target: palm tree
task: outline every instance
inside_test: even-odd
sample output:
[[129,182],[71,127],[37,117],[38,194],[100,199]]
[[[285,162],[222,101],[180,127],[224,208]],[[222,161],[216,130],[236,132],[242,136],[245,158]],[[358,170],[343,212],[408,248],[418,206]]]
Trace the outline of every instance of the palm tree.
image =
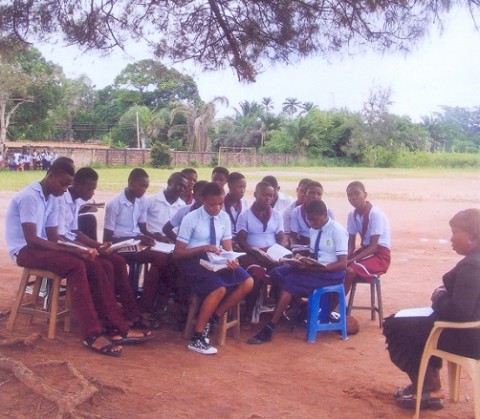
[[313,109],[317,108],[317,104],[316,106],[313,102],[303,102],[300,106],[302,110],[299,115],[302,115],[309,112]]
[[264,108],[266,114],[268,115],[273,107],[273,102],[272,98],[268,97],[263,97],[265,98],[262,98],[261,104]]
[[[209,130],[213,125],[216,112],[216,104],[218,103],[228,107],[228,99],[222,96],[215,98],[209,102],[197,105],[190,101],[185,103],[180,103],[174,107],[171,113],[171,123],[173,122],[176,115],[180,114],[184,116],[187,121],[183,124],[186,129],[186,143],[187,149],[198,152],[211,151],[211,140],[208,135]],[[170,132],[182,128],[181,125],[175,125],[171,127]]]
[[283,105],[283,110],[291,119],[298,110],[299,105],[300,107],[300,102],[295,98],[286,98],[282,105]]

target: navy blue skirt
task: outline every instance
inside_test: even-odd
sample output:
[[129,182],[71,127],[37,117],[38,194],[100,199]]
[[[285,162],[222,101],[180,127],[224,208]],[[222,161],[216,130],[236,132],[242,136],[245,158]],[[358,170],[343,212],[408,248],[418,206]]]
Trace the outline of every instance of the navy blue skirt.
[[280,286],[285,291],[295,297],[299,297],[311,294],[315,289],[343,283],[346,271],[330,272],[314,271],[316,272],[301,271],[290,265],[284,265],[275,268],[270,271],[270,275],[274,282]]
[[195,293],[202,297],[207,295],[219,288],[224,287],[236,287],[251,276],[241,267],[236,270],[225,269],[215,272],[210,271],[199,264],[200,257],[181,261],[179,263],[184,269],[186,280],[191,292]]

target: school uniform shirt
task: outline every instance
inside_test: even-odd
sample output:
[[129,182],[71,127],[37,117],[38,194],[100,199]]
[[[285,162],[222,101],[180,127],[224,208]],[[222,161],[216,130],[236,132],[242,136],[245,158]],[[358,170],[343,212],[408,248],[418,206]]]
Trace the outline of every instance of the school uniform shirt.
[[58,224],[58,199],[52,195],[45,197],[40,182],[36,181],[31,184],[20,191],[14,196],[7,210],[5,222],[6,223],[5,234],[9,255],[13,258],[27,244],[22,227],[22,223],[34,223],[36,226],[36,232],[37,236],[47,240],[45,228],[50,227],[56,227]]
[[[187,244],[187,248],[192,248],[205,245],[210,244],[210,220],[212,216],[206,212],[203,206],[186,215],[183,219],[176,239]],[[216,246],[219,247],[223,240],[227,240],[232,238],[230,220],[228,214],[222,211],[218,215],[213,216],[216,236]]]
[[297,206],[297,201],[295,201],[287,207],[282,213],[284,226],[284,232],[286,233],[290,233],[291,231],[291,219],[293,211]]
[[[301,206],[298,206],[293,210],[291,218],[291,227],[290,231],[299,235],[300,236],[308,238],[310,237],[310,226],[308,222],[304,217],[301,210]],[[330,219],[334,219],[333,212],[327,209],[327,213]]]
[[[378,244],[389,249],[391,245],[390,228],[388,219],[382,211],[377,206],[372,206],[369,215],[368,225],[365,236],[361,244],[364,247],[370,245],[370,237],[373,235],[378,235],[379,239]],[[361,234],[363,223],[363,216],[361,215],[354,216],[355,211],[351,211],[348,215],[347,228],[349,235]]]
[[174,216],[169,220],[172,226],[175,228],[180,226],[183,219],[188,213],[192,212],[192,208],[194,204],[193,202],[192,204],[186,205],[178,209]]
[[178,210],[186,205],[184,201],[180,198],[171,204],[167,200],[165,196],[164,189],[157,194],[150,196],[146,198],[147,222],[147,230],[151,232],[158,232],[162,233],[163,226],[173,217]]
[[230,211],[232,215],[232,219],[226,210],[224,205],[222,209],[222,210],[226,212],[230,219],[232,228],[232,234],[237,233],[238,229],[238,219],[241,213],[245,212],[249,207],[247,200],[244,198],[241,199],[241,205],[242,209],[239,213],[235,208],[231,207]]
[[237,231],[245,231],[247,234],[247,241],[250,246],[262,248],[269,247],[276,243],[276,235],[283,230],[283,219],[280,213],[274,209],[272,209],[272,214],[269,221],[268,221],[266,230],[264,233],[262,222],[255,216],[250,207],[248,210],[241,213],[237,223]]
[[277,195],[277,199],[275,203],[273,208],[281,214],[294,202],[295,202],[295,199],[291,196],[283,192],[279,191]]
[[85,201],[81,199],[74,200],[69,189],[64,194],[64,195],[58,198],[59,204],[58,227],[58,234],[66,237],[71,240],[75,240],[77,236],[73,231],[78,230],[78,216],[80,208]]
[[104,228],[113,231],[113,237],[134,237],[139,234],[141,234],[138,224],[141,223],[146,223],[146,218],[147,214],[146,209],[146,197],[136,198],[133,204],[126,198],[125,191],[123,191],[106,204],[105,213]]
[[322,226],[322,228],[317,230],[312,228],[310,230],[310,251],[313,255],[315,252],[315,245],[318,235],[321,234],[320,238],[319,247],[318,261],[327,264],[335,262],[338,260],[338,256],[347,255],[348,253],[348,240],[349,236],[347,230],[339,223],[333,219],[329,218],[325,225]]

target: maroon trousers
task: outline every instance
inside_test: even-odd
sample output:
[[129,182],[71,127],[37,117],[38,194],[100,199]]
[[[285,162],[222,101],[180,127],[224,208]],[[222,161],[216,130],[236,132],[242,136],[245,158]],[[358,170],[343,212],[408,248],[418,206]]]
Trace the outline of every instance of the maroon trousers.
[[87,278],[86,264],[81,260],[66,252],[55,252],[46,250],[36,249],[26,246],[20,250],[17,256],[17,264],[22,267],[42,269],[51,271],[59,275],[67,278],[72,294],[72,300],[82,335],[85,338],[95,335],[99,335],[101,331],[95,308],[93,303],[89,285]]

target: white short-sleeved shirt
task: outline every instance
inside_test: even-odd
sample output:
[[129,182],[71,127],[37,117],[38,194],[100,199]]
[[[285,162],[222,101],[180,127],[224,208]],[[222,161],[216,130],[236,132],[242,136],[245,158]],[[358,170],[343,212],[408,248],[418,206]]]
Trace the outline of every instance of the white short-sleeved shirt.
[[192,212],[192,207],[194,203],[184,206],[177,210],[177,211],[174,215],[170,220],[171,225],[175,228],[180,226],[183,219],[188,213]]
[[310,231],[310,252],[314,254],[315,243],[318,235],[321,231],[321,238],[320,236],[318,261],[327,264],[335,262],[338,260],[338,256],[347,255],[348,253],[348,231],[339,223],[329,218],[326,224],[322,228],[318,230],[311,228]]
[[[187,244],[187,249],[210,244],[210,220],[212,216],[208,214],[203,206],[187,214],[182,220],[177,239],[182,242]],[[219,246],[225,240],[232,239],[229,215],[222,211],[218,215],[213,217],[214,221],[216,236],[216,245]]]
[[[368,246],[370,243],[370,237],[375,235],[379,236],[378,244],[387,248],[390,249],[391,244],[390,229],[389,222],[383,211],[374,205],[369,212],[369,218],[368,227],[363,241],[361,246]],[[354,211],[351,211],[348,215],[347,228],[349,235],[361,234],[363,223],[363,216],[360,215],[354,216]]]
[[[300,236],[310,238],[310,225],[307,223],[302,215],[301,206],[298,206],[293,210],[291,218],[291,232],[299,235]],[[333,212],[327,209],[327,214],[329,218],[334,219]]]
[[72,240],[76,240],[77,235],[72,232],[78,230],[78,216],[80,208],[85,202],[84,200],[80,199],[73,200],[73,198],[70,191],[68,190],[59,199],[58,231],[59,235],[63,235]]
[[154,233],[162,233],[163,226],[175,215],[178,210],[186,205],[184,201],[179,198],[171,204],[167,200],[164,193],[164,189],[157,194],[150,196],[146,198],[147,220],[147,231]]
[[250,246],[263,248],[271,246],[277,242],[276,237],[278,233],[283,231],[283,219],[280,213],[272,208],[272,213],[265,232],[263,230],[263,224],[254,214],[250,208],[241,214],[237,223],[237,232],[244,230],[247,234],[247,241]]
[[232,234],[236,233],[238,230],[238,220],[240,216],[240,214],[248,210],[249,206],[247,200],[244,198],[242,198],[241,201],[242,208],[240,212],[238,212],[235,208],[231,207],[230,209],[232,216],[235,221],[235,223],[233,222],[225,208],[225,206],[223,206],[223,211],[225,211],[229,217],[231,222],[232,230]]
[[136,198],[133,204],[126,198],[125,191],[123,191],[107,203],[105,210],[105,217],[104,228],[113,231],[113,238],[126,237],[133,237],[141,233],[138,224],[141,223],[146,223],[146,197]]
[[283,212],[282,217],[283,215],[284,231],[286,233],[290,233],[291,231],[291,219],[293,211],[297,206],[297,201],[295,201],[287,207]]
[[58,199],[50,194],[46,199],[41,186],[37,180],[20,191],[14,196],[8,208],[5,221],[6,225],[5,230],[6,241],[9,254],[12,258],[27,244],[22,227],[22,223],[35,223],[37,236],[47,240],[45,229],[47,227],[56,227],[58,224]]
[[295,202],[295,199],[291,196],[283,192],[279,191],[277,194],[277,199],[275,203],[273,208],[281,214],[293,203]]

